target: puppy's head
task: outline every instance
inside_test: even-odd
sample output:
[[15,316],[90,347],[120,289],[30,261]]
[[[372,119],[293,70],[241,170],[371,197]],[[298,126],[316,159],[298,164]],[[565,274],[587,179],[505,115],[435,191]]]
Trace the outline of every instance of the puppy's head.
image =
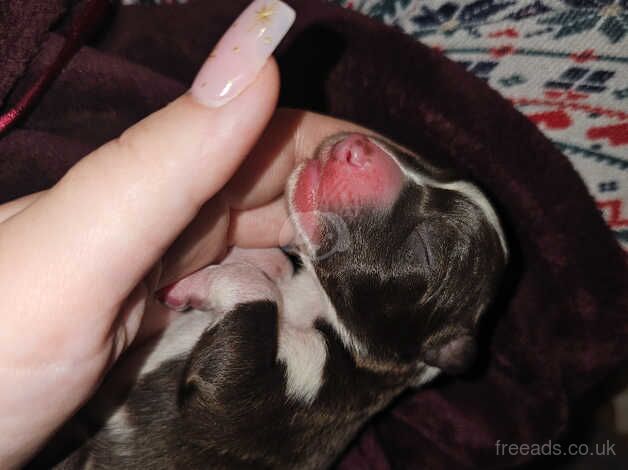
[[375,137],[352,133],[332,136],[320,146],[315,155],[297,168],[288,185],[290,207],[295,225],[303,244],[302,252],[308,264],[313,268],[336,313],[334,326],[347,345],[352,347],[355,352],[386,363],[407,364],[422,362],[452,373],[465,369],[475,354],[474,334],[479,317],[491,299],[506,258],[504,239],[495,213],[482,193],[474,185],[452,179],[447,173],[436,169],[400,148]]

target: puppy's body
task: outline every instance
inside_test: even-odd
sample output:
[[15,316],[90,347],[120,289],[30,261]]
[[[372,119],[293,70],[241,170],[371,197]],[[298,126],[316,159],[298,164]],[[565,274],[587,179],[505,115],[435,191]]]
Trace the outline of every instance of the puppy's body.
[[[218,312],[194,310],[179,317],[146,356],[139,379],[123,405],[115,409],[104,427],[90,443],[64,464],[69,468],[229,468],[325,468],[333,461],[368,418],[378,411],[407,386],[408,379],[416,375],[416,368],[395,371],[375,370],[357,365],[327,321],[319,284],[308,271],[303,270],[278,282],[286,310],[298,315],[294,319],[277,309],[277,304],[267,299],[260,299],[230,309],[221,320]],[[181,387],[184,376],[193,384],[195,375],[190,371],[198,362],[202,363],[202,383],[182,395]],[[205,389],[208,368],[219,382],[214,390]],[[433,368],[425,367],[425,380],[434,372]],[[308,326],[303,322],[305,315],[315,320]],[[294,311],[295,304],[300,309],[305,304],[306,312]]]
[[296,170],[288,188],[291,212],[303,243],[297,251],[305,266],[295,274],[281,251],[235,251],[218,266],[209,267],[176,285],[165,300],[176,308],[195,308],[175,321],[145,356],[138,378],[129,395],[114,406],[105,426],[83,447],[62,464],[62,468],[285,468],[304,469],[329,467],[368,418],[379,411],[406,388],[423,384],[439,373],[461,371],[473,356],[473,338],[479,316],[490,301],[506,258],[503,235],[491,206],[472,184],[455,181],[388,143],[358,134],[332,136],[311,159]]

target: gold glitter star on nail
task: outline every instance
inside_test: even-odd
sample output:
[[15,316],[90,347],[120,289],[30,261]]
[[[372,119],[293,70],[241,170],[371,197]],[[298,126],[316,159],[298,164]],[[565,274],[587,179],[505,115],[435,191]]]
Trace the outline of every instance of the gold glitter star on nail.
[[275,13],[276,8],[278,1],[274,0],[271,4],[264,4],[260,9],[255,12],[255,18],[251,27],[248,31],[252,31],[257,28],[261,28],[257,36],[259,39],[263,35],[267,28]]
[[269,22],[274,14],[275,6],[277,2],[276,1],[269,5],[263,5],[260,9],[256,11],[256,19],[258,23],[263,24]]

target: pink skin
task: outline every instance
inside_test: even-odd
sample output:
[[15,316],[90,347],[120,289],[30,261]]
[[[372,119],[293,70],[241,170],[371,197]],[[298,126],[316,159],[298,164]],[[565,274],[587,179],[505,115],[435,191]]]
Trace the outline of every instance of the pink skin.
[[234,247],[219,265],[210,265],[160,290],[157,295],[158,299],[170,309],[178,311],[183,311],[190,308],[200,310],[210,310],[215,307],[212,303],[212,295],[213,289],[223,290],[227,287],[245,295],[261,294],[265,290],[269,290],[269,284],[276,284],[292,275],[292,265],[284,253],[278,249],[242,249]]
[[362,134],[353,133],[333,145],[330,150],[316,159],[305,162],[294,187],[293,198],[295,212],[299,212],[299,223],[307,236],[313,243],[318,243],[320,235],[317,228],[317,213],[330,212],[341,214],[352,213],[364,207],[389,207],[397,198],[405,180],[405,176],[396,161],[386,152]]

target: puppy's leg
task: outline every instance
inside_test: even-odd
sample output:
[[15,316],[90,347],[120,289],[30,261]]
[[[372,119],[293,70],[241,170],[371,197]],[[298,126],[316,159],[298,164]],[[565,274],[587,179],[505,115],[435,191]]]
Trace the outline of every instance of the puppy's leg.
[[[90,443],[65,463],[68,468],[80,468],[88,461],[97,468],[115,465],[119,468],[245,468],[238,444],[241,434],[251,433],[248,420],[242,420],[240,415],[250,409],[251,401],[275,393],[278,404],[283,402],[283,369],[277,363],[277,315],[282,299],[276,283],[265,271],[250,263],[244,253],[233,254],[221,264],[203,269],[171,287],[172,295],[193,310],[178,317],[153,344],[147,345],[148,353],[142,360],[137,380],[128,397],[106,420],[104,427]],[[277,262],[282,267],[283,259],[272,253],[261,253],[261,262],[276,279],[286,274],[285,269],[276,269]],[[164,465],[162,461],[164,454],[173,465]]]
[[237,263],[245,263],[255,266],[260,269],[272,280],[276,283],[280,283],[293,276],[293,268],[287,256],[279,248],[255,249],[245,249],[233,247],[227,256],[221,263],[223,265]]
[[269,299],[277,297],[276,285],[292,275],[292,266],[286,256],[278,249],[244,249],[234,248],[224,260],[218,265],[210,265],[175,283],[164,290],[160,298],[171,309],[181,311],[191,309],[205,311],[212,311],[220,315],[233,309],[236,304],[262,299]]
[[235,249],[218,265],[211,265],[173,284],[162,294],[161,299],[169,308],[179,310],[191,310],[172,322],[152,347],[142,366],[141,375],[145,374],[154,370],[166,361],[189,353],[206,329],[214,327],[227,313],[233,311],[238,305],[261,300],[271,300],[280,306],[284,303],[277,284],[292,273],[291,263],[279,249],[259,250],[241,250]]

